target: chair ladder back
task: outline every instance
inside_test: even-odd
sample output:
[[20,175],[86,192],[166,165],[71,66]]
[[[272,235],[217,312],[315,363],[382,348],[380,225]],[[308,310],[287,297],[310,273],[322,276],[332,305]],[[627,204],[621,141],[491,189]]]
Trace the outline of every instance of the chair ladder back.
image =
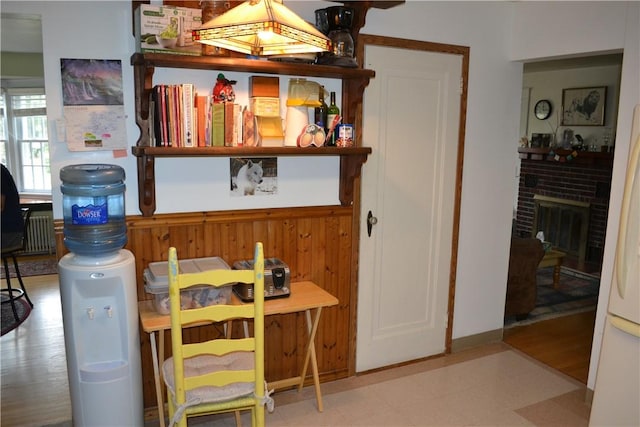
[[220,386],[224,386],[232,383],[241,382],[253,382],[255,377],[255,370],[249,370],[241,371],[235,370],[233,371],[219,371],[192,377],[185,378],[185,389],[189,390],[200,387],[213,385]]
[[181,273],[178,269],[177,273],[180,277],[180,289],[184,289],[193,286],[204,284],[211,286],[218,287],[226,286],[232,283],[240,282],[243,283],[253,283],[254,277],[252,270],[212,270],[200,272],[188,273]]
[[254,310],[253,305],[216,305],[205,307],[180,311],[180,322],[182,325],[186,325],[203,321],[214,322],[221,322],[226,320],[235,318],[240,319],[250,319],[254,318]]
[[255,351],[255,338],[229,339],[223,338],[208,341],[204,343],[184,344],[182,350],[183,357],[188,358],[204,354],[210,354],[220,356],[237,351]]
[[[255,396],[251,405],[254,420],[260,425],[264,424],[264,399],[265,394],[264,369],[264,257],[262,243],[258,242],[255,246],[253,270],[213,270],[195,273],[180,273],[176,248],[170,247],[168,259],[171,324],[175,397],[175,405],[180,406],[185,404],[187,391],[202,387],[213,386],[221,387],[233,383],[254,383]],[[237,282],[254,284],[254,300],[252,304],[242,303],[222,304],[190,309],[181,309],[181,290],[197,285],[226,286]],[[226,322],[235,319],[254,319],[254,336],[242,338],[218,338],[199,343],[183,344],[183,325],[192,324],[205,324],[215,322]],[[192,374],[185,379],[184,360],[200,356],[226,356],[234,357],[233,352],[253,352],[253,370],[246,365],[235,370],[221,369],[203,374]],[[194,413],[195,409],[191,408],[188,413]],[[246,399],[242,408],[246,408]]]

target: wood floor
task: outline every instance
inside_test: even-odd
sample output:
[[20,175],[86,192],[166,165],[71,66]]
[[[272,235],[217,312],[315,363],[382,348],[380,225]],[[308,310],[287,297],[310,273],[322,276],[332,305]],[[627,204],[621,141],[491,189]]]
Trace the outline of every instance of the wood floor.
[[560,371],[585,384],[587,383],[595,319],[595,310],[561,317],[523,326],[511,328],[504,331],[503,341],[526,354]]

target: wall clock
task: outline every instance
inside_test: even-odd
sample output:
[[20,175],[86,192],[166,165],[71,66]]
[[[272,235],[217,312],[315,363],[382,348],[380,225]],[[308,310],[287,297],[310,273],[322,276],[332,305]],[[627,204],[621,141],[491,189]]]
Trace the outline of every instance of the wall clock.
[[536,118],[540,120],[544,120],[548,118],[551,114],[551,104],[549,100],[541,100],[536,103],[534,109],[534,113]]

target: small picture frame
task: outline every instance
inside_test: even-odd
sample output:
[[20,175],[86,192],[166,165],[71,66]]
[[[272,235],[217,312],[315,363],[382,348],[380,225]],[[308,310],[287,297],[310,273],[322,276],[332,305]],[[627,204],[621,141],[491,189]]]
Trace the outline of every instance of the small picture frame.
[[572,88],[563,90],[563,107],[562,126],[604,126],[606,97],[606,86],[600,87]]
[[548,148],[550,145],[551,138],[551,134],[547,133],[532,133],[531,142],[531,147],[534,148]]

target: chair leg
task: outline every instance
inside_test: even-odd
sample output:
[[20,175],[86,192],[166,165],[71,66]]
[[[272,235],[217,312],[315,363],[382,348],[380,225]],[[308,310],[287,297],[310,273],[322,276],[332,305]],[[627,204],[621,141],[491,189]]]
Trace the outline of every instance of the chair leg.
[[9,300],[4,303],[10,303],[12,308],[13,313],[16,323],[20,321],[15,304],[15,299],[13,295],[14,291],[11,286],[11,282],[10,277],[8,265],[7,258],[3,256],[2,258],[4,266],[6,282],[7,282],[7,289],[3,289],[3,292],[7,292]]
[[22,290],[22,293],[26,300],[29,304],[31,308],[33,308],[33,304],[30,299],[27,292],[22,279],[19,268],[16,256],[15,254],[12,254],[12,257],[15,271]]

